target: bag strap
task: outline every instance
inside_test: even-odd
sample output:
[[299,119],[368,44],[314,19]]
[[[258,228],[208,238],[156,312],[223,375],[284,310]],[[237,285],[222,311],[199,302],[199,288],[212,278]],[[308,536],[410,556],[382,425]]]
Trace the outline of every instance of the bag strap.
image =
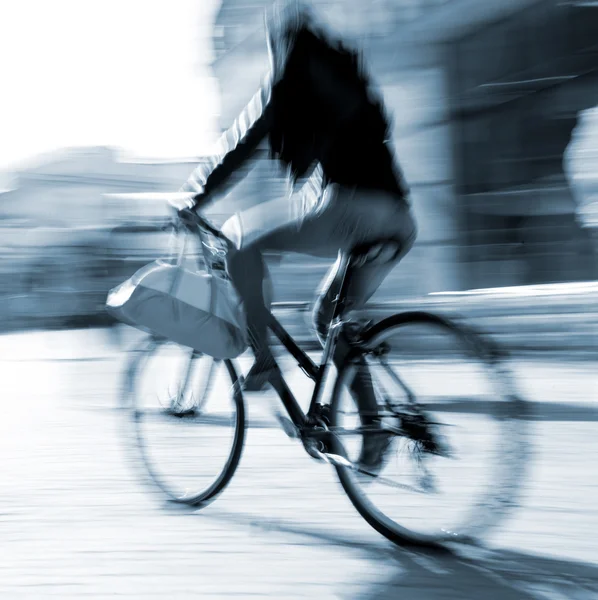
[[179,245],[179,249],[177,253],[176,261],[176,265],[181,268],[185,256],[188,244],[188,239],[189,233],[187,229],[183,229],[182,237],[182,241]]
[[[197,258],[197,266],[199,271],[205,265],[205,269],[210,276],[214,276],[212,264],[213,257],[210,257],[208,248],[210,248],[209,242],[205,233],[199,226],[196,231],[192,231],[187,227],[174,227],[169,243],[169,257],[171,261],[174,260],[174,264],[176,271],[170,290],[171,295],[176,294],[183,269],[183,262],[188,248],[189,236],[196,233],[200,248],[200,254]],[[201,262],[201,256],[203,256],[203,266]]]
[[[209,275],[214,276],[212,264],[213,257],[210,257],[208,253],[208,248],[213,248],[209,243],[208,239],[205,233],[199,226],[197,229],[198,239],[200,247],[201,253],[203,257],[205,268]],[[198,256],[198,268],[201,264]]]
[[[182,232],[175,230],[171,239],[174,240],[170,245],[170,257],[176,258],[174,263],[175,269],[174,276],[169,291],[169,295],[174,295],[177,293],[183,269],[183,262],[187,249],[189,232],[184,227]],[[177,241],[179,242],[176,252],[174,247]]]

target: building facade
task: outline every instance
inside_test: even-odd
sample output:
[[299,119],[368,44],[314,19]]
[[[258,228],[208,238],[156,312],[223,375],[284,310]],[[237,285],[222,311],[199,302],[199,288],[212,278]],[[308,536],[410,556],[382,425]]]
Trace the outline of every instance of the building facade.
[[542,0],[529,3],[507,15],[487,21],[447,41],[445,53],[450,95],[450,114],[453,137],[454,178],[458,212],[464,237],[461,258],[464,263],[467,280],[474,286],[544,283],[598,278],[595,250],[591,241],[591,232],[584,225],[564,167],[564,155],[580,112],[598,105],[598,7],[595,3]]
[[113,148],[92,147],[61,150],[36,158],[31,165],[14,173],[11,179],[11,189],[0,194],[0,233],[2,237],[0,279],[0,313],[5,327],[46,326],[50,323],[65,324],[83,322],[104,314],[103,307],[108,290],[132,274],[135,270],[168,250],[165,237],[160,228],[170,213],[166,202],[145,202],[139,193],[177,191],[197,163],[171,162],[147,164],[121,161]]

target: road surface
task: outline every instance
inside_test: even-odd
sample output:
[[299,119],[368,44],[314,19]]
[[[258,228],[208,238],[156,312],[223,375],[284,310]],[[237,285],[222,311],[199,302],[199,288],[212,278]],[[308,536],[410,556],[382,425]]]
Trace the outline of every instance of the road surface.
[[[14,334],[0,338],[3,391],[3,416],[0,420],[1,481],[0,508],[0,598],[238,598],[447,599],[536,599],[581,600],[598,598],[598,376],[593,363],[524,362],[517,369],[521,389],[534,404],[532,427],[534,451],[529,481],[519,509],[484,549],[462,555],[396,548],[366,525],[343,494],[330,468],[311,460],[278,429],[249,429],[244,456],[232,484],[216,502],[202,511],[169,508],[140,482],[118,405],[118,384],[124,357],[100,331]],[[250,416],[271,411],[272,397],[248,397]],[[299,391],[305,385],[293,380]]]

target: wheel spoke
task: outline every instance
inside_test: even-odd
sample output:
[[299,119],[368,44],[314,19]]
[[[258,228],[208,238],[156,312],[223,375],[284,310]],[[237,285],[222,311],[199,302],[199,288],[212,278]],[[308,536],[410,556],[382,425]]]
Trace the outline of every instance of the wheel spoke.
[[[336,463],[341,482],[358,511],[379,531],[391,539],[434,543],[459,534],[464,538],[478,537],[497,524],[506,513],[503,507],[506,497],[512,504],[521,484],[527,445],[523,429],[513,436],[513,427],[523,409],[510,382],[502,382],[507,372],[502,364],[486,360],[483,342],[443,319],[424,313],[407,313],[392,317],[361,333],[366,358],[355,357],[339,374],[332,399],[331,428],[345,463]],[[363,384],[372,381],[371,391]]]
[[237,383],[238,378],[231,362],[223,361],[220,369],[210,357],[200,356],[171,343],[156,343],[142,360],[137,359],[130,371],[128,394],[131,406],[138,454],[151,482],[175,502],[197,505],[204,505],[222,491],[232,476],[238,464],[244,439],[245,417],[242,395]]

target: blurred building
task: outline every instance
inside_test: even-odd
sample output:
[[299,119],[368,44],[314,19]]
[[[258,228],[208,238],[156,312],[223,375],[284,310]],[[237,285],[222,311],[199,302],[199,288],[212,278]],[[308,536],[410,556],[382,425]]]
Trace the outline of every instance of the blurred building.
[[104,194],[112,192],[171,191],[178,189],[195,165],[190,162],[161,162],[147,163],[122,161],[116,149],[101,147],[68,148],[36,157],[30,163],[13,174],[11,191],[3,194],[0,209],[0,218],[6,222],[18,220],[31,226],[66,227],[81,225],[96,225],[119,221],[127,214],[130,218],[147,216],[156,212],[151,206],[121,206],[109,205],[102,199]]
[[[154,192],[176,192],[201,160],[140,162],[123,160],[116,149],[103,147],[68,148],[38,156],[5,179],[9,186],[0,192],[0,235],[3,243],[0,249],[0,318],[4,329],[73,325],[106,320],[104,305],[108,290],[127,278],[143,265],[172,251],[170,233],[162,231],[164,224],[173,214],[165,199],[151,197]],[[211,219],[220,224],[236,208],[226,199],[209,212]]]
[[[596,83],[598,12],[595,2],[548,0],[502,0],[498,3],[475,0],[386,0],[368,3],[357,0],[313,0],[334,27],[360,45],[395,117],[395,139],[401,163],[413,192],[413,201],[420,227],[420,240],[393,277],[400,277],[406,294],[443,290],[591,279],[596,278],[596,263],[589,237],[576,220],[576,206],[562,168],[562,158],[579,111],[598,103]],[[263,21],[264,0],[223,0],[214,28],[215,73],[221,85],[222,127],[227,127],[255,91],[268,67]],[[279,181],[265,187],[263,179],[275,180],[265,158],[263,168],[230,195],[239,203],[266,200],[279,192]]]
[[[563,156],[580,112],[598,104],[598,3],[570,0],[313,0],[332,26],[360,46],[394,116],[395,145],[410,188],[420,231],[417,244],[376,296],[387,300],[439,291],[590,279],[598,279],[598,210],[591,199],[580,206],[579,198],[598,198],[593,167],[563,171]],[[0,198],[0,228],[3,241],[0,274],[0,315],[20,323],[19,318],[100,314],[107,290],[164,250],[164,236],[158,231],[169,211],[163,202],[148,202],[138,193],[176,191],[198,162],[126,162],[111,148],[66,149],[37,158],[31,165],[5,177]],[[214,73],[221,87],[221,127],[226,129],[255,92],[268,68],[263,15],[270,0],[223,0],[214,25]],[[258,166],[210,212],[218,223],[233,211],[284,194],[286,183],[276,164],[264,155]],[[277,299],[308,301],[329,263],[290,256],[272,267]],[[583,155],[598,144],[585,135]],[[575,195],[569,186],[575,178]]]
[[74,323],[102,313],[107,291],[141,266],[167,250],[164,238],[159,229],[169,215],[169,210],[165,202],[148,202],[139,199],[135,192],[162,191],[176,191],[197,163],[185,162],[142,163],[122,161],[114,148],[69,148],[37,157],[12,175],[9,189],[0,194],[0,234],[2,238],[0,269],[0,314],[6,327],[21,327],[39,323],[45,326],[52,321]]
[[462,257],[467,267],[468,280],[473,284],[491,285],[497,280],[531,283],[593,279],[597,278],[596,257],[590,236],[578,216],[578,207],[563,168],[563,157],[580,112],[598,104],[598,3],[583,1],[538,0],[520,4],[512,13],[479,24],[469,31],[460,33],[446,44],[445,62],[450,88],[450,110],[454,145],[454,176],[459,213],[465,238]]

